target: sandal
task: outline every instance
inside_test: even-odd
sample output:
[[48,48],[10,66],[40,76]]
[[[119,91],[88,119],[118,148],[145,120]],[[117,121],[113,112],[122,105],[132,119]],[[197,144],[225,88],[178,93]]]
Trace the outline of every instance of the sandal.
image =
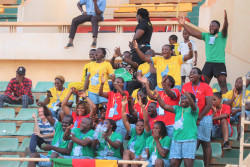
[[68,49],[72,47],[73,49],[74,47],[74,45],[70,43],[68,43],[66,47],[63,48]]
[[92,48],[96,48],[96,42],[92,42],[91,46]]

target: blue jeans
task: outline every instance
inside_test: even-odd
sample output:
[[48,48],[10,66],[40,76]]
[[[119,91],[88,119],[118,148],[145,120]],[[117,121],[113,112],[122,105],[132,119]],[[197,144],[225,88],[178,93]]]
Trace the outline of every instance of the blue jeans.
[[46,141],[42,138],[34,134],[32,134],[29,146],[29,148],[31,152],[31,153],[35,153],[36,151],[36,149],[37,145],[40,149],[41,147],[41,146],[43,143],[48,144],[52,143],[50,141]]
[[6,102],[4,103],[15,104],[22,104],[22,108],[28,108],[28,104],[29,105],[33,104],[33,100],[32,99],[27,96],[29,95],[22,95],[22,99],[21,99],[17,101],[11,99],[7,96],[3,94],[1,95],[0,96],[0,108],[3,108],[3,103]]
[[197,144],[197,140],[191,140],[189,141],[172,141],[170,151],[169,159],[181,159],[186,158],[191,159],[195,159],[196,150]]
[[[51,162],[49,161],[41,161],[37,163],[37,166],[42,167],[51,167]],[[39,153],[41,159],[42,158],[50,158],[50,155],[44,156],[46,155],[40,154]]]
[[168,135],[166,136],[169,136],[171,139],[174,131],[174,126],[172,125],[168,125],[167,127],[166,125],[167,133]]

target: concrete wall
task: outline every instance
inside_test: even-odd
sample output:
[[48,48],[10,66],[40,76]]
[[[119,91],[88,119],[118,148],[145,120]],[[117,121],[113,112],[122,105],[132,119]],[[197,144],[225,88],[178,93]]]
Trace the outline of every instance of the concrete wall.
[[250,0],[208,0],[208,2],[203,4],[200,9],[200,13],[199,26],[204,29],[208,30],[210,22],[213,20],[218,20],[221,24],[221,29],[224,21],[224,10],[227,10],[229,25],[228,37],[226,49],[227,52],[226,57],[226,63],[228,74],[228,78],[229,82],[233,83],[238,76],[242,76],[246,74],[250,69],[250,55],[249,57],[250,49],[249,41],[250,33],[250,29],[248,28],[250,25],[249,20],[250,12],[249,8],[250,4]]

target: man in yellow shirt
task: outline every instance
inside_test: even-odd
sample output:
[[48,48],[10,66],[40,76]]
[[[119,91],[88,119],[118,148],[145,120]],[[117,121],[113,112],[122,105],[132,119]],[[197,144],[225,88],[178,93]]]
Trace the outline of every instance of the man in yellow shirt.
[[[229,91],[225,94],[223,99],[223,103],[229,105],[231,108],[231,114],[230,121],[231,123],[238,122],[237,130],[238,132],[238,136],[240,133],[241,118],[242,104],[242,94],[243,84],[242,77],[240,77],[236,79],[235,83],[235,87],[233,90]],[[246,90],[246,94],[247,100],[246,104],[245,109],[246,116],[250,117],[250,91]],[[247,85],[248,87],[248,84]]]

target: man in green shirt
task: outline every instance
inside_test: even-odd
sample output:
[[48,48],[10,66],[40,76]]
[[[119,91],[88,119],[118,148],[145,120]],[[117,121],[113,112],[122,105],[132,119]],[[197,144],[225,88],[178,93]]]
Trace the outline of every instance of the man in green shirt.
[[93,122],[91,118],[86,117],[81,121],[80,128],[74,128],[71,133],[71,129],[69,126],[65,132],[64,137],[65,140],[71,140],[74,142],[72,151],[70,155],[71,156],[63,156],[64,158],[77,159],[90,159],[94,158],[94,150],[92,147],[92,142],[93,138],[94,130],[92,130]]
[[[38,106],[43,107],[44,111],[44,115],[52,126],[54,126],[55,130],[55,134],[51,144],[44,144],[42,145],[42,149],[49,152],[47,156],[45,156],[42,154],[36,153],[32,153],[30,156],[30,158],[56,158],[60,156],[66,155],[70,155],[73,146],[73,142],[68,140],[69,141],[64,140],[63,137],[64,133],[67,128],[67,127],[71,127],[73,124],[73,117],[68,115],[63,118],[62,122],[58,122],[60,121],[54,119],[52,116],[51,112],[43,102],[38,102]],[[43,162],[43,161],[36,163],[38,162],[34,162],[30,161],[28,164],[28,167],[35,167],[36,165],[41,166],[51,166],[51,162]]]
[[179,17],[178,21],[190,35],[198,39],[203,40],[205,41],[206,61],[206,62],[203,68],[202,73],[206,83],[209,84],[213,76],[217,78],[219,86],[220,86],[222,94],[225,94],[227,91],[227,84],[226,80],[227,74],[225,63],[225,49],[227,40],[228,28],[228,24],[227,13],[225,9],[224,11],[224,24],[221,32],[219,32],[220,27],[220,23],[216,20],[213,20],[210,25],[209,29],[209,33],[203,33],[185,24],[185,18],[183,17]]

